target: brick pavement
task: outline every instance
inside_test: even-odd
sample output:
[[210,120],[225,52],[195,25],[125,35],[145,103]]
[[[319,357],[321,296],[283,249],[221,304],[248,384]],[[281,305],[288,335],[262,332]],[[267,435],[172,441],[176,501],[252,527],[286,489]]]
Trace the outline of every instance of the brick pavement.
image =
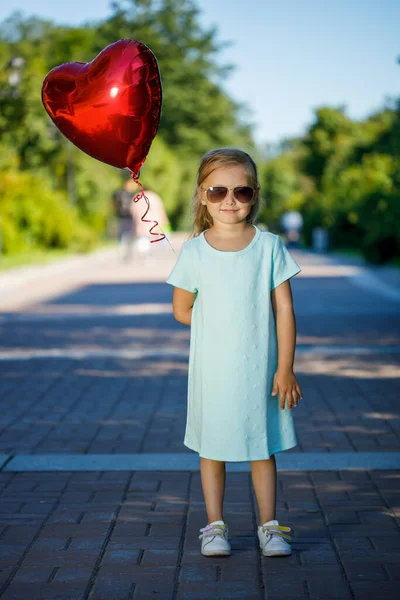
[[393,471],[351,472],[347,471],[284,473],[279,475],[278,518],[293,529],[293,556],[282,558],[263,558],[256,544],[256,509],[249,473],[228,473],[224,515],[230,527],[232,555],[228,557],[203,557],[199,551],[198,529],[204,526],[204,510],[199,472],[162,472],[140,473],[131,472],[43,473],[1,473],[2,498],[1,533],[1,582],[4,586],[1,598],[48,599],[144,599],[158,597],[164,599],[194,599],[209,598],[272,599],[397,598],[400,540],[394,507],[398,498],[398,474]]
[[[399,469],[279,471],[277,519],[293,528],[292,557],[270,558],[261,556],[256,541],[257,510],[249,472],[230,472],[228,466],[225,511],[232,547],[231,557],[207,558],[200,554],[199,528],[206,523],[199,470],[104,471],[0,471],[0,598],[32,600],[120,600],[230,598],[250,599],[391,599],[397,597],[400,549],[399,522]],[[187,364],[189,329],[173,320],[170,307],[172,288],[162,283],[176,259],[170,251],[133,265],[121,265],[110,253],[89,261],[90,267],[38,277],[36,285],[18,285],[0,300],[0,452],[10,456],[149,453],[159,456],[191,452],[182,444],[185,421]],[[299,445],[284,456],[315,452],[328,456],[335,453],[391,452],[399,450],[399,316],[396,302],[352,283],[351,272],[337,265],[324,266],[324,258],[293,251],[304,272],[292,282],[297,317],[298,339],[295,368],[306,400],[294,412]]]

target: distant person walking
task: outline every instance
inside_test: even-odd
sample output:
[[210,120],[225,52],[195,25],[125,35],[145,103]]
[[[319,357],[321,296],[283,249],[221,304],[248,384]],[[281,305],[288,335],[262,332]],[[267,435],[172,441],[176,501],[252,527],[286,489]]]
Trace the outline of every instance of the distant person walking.
[[134,206],[133,199],[136,189],[136,184],[131,178],[125,181],[123,188],[116,191],[113,195],[113,202],[115,213],[119,220],[119,246],[122,260],[130,260],[132,256],[133,245],[135,236],[135,223],[133,217]]

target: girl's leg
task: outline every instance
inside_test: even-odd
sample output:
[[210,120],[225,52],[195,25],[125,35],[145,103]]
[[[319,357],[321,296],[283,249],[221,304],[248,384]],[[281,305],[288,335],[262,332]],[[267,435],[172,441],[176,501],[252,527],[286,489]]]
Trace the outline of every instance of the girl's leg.
[[202,487],[205,501],[208,520],[208,524],[217,520],[223,520],[223,503],[225,487],[226,474],[224,461],[218,461],[201,457],[200,458],[200,464]]
[[257,501],[259,514],[259,526],[270,520],[276,519],[276,499],[277,477],[275,458],[273,454],[269,459],[261,460],[251,461],[251,465],[252,479]]

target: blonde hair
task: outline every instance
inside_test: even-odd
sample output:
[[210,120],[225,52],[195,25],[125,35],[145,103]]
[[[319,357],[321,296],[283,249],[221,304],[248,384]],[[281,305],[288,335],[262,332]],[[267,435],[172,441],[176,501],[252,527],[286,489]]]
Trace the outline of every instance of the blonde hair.
[[259,191],[260,189],[256,164],[248,153],[236,148],[217,148],[209,151],[202,156],[197,175],[197,183],[194,195],[192,199],[191,209],[193,224],[193,230],[189,239],[196,237],[213,225],[213,220],[208,211],[207,206],[201,204],[200,197],[200,188],[205,179],[215,170],[222,167],[228,167],[238,165],[242,165],[246,172],[248,179],[249,185],[255,189],[255,202],[252,206],[246,218],[246,222],[252,224],[255,222],[259,211],[261,199]]

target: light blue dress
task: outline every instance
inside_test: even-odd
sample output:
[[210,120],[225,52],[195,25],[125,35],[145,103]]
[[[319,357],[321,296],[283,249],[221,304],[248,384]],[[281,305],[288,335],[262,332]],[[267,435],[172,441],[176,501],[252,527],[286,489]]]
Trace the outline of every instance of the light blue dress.
[[246,461],[267,459],[276,452],[288,449],[297,445],[292,412],[285,401],[284,411],[280,409],[279,393],[272,397],[273,378],[277,368],[278,354],[276,323],[270,293],[273,288],[302,271],[278,236],[254,226],[256,232],[250,244],[240,251],[221,251],[210,245],[203,233],[183,243],[178,259],[166,283],[196,293],[192,314],[188,374],[187,418],[184,445],[206,458],[223,461]]

